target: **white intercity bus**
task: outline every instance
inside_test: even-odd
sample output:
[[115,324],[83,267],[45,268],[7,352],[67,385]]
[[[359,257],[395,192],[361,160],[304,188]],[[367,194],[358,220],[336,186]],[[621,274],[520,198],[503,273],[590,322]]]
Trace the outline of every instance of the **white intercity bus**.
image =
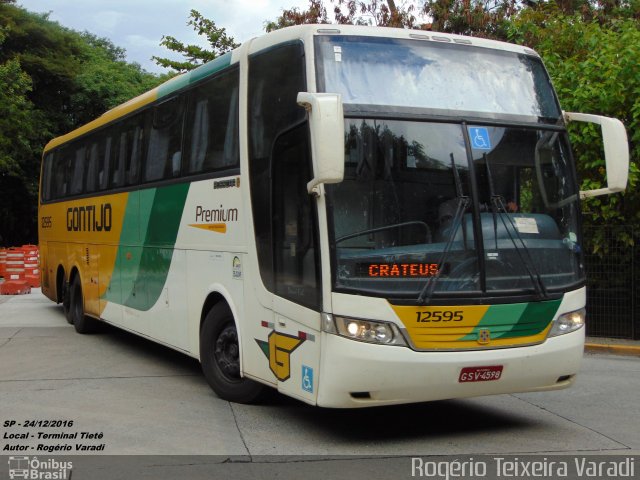
[[[361,407],[505,393],[559,389],[572,385],[583,354],[586,293],[580,225],[580,197],[623,191],[627,183],[628,149],[624,127],[615,119],[563,112],[539,56],[529,48],[482,39],[411,30],[307,24],[266,34],[115,109],[75,131],[49,142],[44,152],[39,209],[43,291],[50,299],[63,304],[69,321],[83,334],[102,320],[200,359],[207,381],[222,399],[251,403],[266,385],[310,404],[328,407]],[[580,193],[566,127],[569,121],[592,122],[601,126],[609,188]]]

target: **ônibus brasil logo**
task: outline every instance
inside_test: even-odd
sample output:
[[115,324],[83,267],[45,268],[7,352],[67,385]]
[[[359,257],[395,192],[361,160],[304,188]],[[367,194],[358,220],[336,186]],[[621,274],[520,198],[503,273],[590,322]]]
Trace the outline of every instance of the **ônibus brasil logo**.
[[36,457],[31,458],[27,456],[10,456],[8,461],[9,469],[9,476],[11,480],[21,478],[26,479],[49,480],[66,480],[71,478],[72,462],[68,461],[60,461],[53,459],[40,460]]

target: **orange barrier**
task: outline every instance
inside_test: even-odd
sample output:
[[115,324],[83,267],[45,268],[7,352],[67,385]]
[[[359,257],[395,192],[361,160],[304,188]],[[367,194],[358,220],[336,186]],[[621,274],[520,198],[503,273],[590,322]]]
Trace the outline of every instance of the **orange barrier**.
[[3,248],[0,248],[0,277],[5,277],[6,262],[6,258],[7,250]]
[[22,248],[25,254],[24,264],[25,272],[25,279],[30,287],[40,287],[39,255],[39,251],[37,245],[24,245]]
[[0,295],[12,295],[27,294],[31,293],[31,288],[26,281],[15,280],[11,281],[12,280],[0,283]]
[[4,282],[0,283],[0,295],[10,295],[27,294],[31,293],[31,287],[40,287],[39,256],[38,246],[34,245],[25,245],[22,247],[15,247],[0,250],[0,263],[4,258],[4,262],[0,265],[4,265]]
[[7,250],[5,276],[5,281],[23,281],[25,273],[24,265],[25,255],[24,250],[21,248],[12,247]]

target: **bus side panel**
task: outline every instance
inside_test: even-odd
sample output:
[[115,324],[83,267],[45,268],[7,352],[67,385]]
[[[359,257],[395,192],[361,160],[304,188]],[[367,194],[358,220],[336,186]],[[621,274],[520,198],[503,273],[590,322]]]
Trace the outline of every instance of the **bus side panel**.
[[274,300],[275,322],[275,331],[270,334],[268,340],[270,348],[269,363],[277,378],[279,391],[311,404],[316,403],[320,374],[321,333],[319,328],[310,328],[308,324],[320,326],[320,313],[275,295]]
[[244,336],[245,313],[244,302],[244,289],[242,271],[245,256],[241,253],[214,251],[189,250],[185,251],[186,259],[186,290],[184,294],[188,301],[188,321],[189,350],[192,355],[199,358],[200,326],[201,317],[207,297],[211,294],[221,296],[228,305],[237,323],[239,336],[241,343]]
[[[99,300],[100,316],[107,321],[116,324],[122,324],[122,293],[120,287],[120,271],[115,268],[115,260],[118,254],[118,247],[115,245],[100,245],[99,272],[100,299]],[[107,298],[111,299],[109,302]]]
[[[188,350],[188,334],[187,295],[186,254],[184,250],[150,247],[146,248],[155,250],[153,254],[159,258],[169,258],[171,263],[170,269],[165,282],[161,281],[161,272],[147,271],[147,294],[151,296],[156,289],[160,289],[160,295],[154,306],[146,312],[148,319],[148,332],[150,336],[182,350]],[[155,281],[159,285],[152,285]]]
[[41,265],[42,270],[47,270],[41,274],[43,279],[42,291],[50,300],[57,301],[58,297],[62,298],[63,293],[57,291],[57,277],[60,265],[64,269],[65,281],[68,280],[69,268],[66,253],[66,246],[63,242],[67,233],[66,210],[65,204],[59,203],[50,205],[41,205],[39,211],[39,234]]
[[86,287],[85,283],[87,278],[85,266],[85,244],[77,241],[67,242],[64,246],[65,253],[63,257],[65,260],[65,270],[67,281],[71,284],[74,275],[80,275],[81,284],[85,302],[86,304]]
[[[124,328],[139,333],[180,349],[186,349],[187,344],[184,287],[186,277],[184,253],[174,248],[189,188],[188,182],[157,188],[150,188],[134,192],[129,195],[122,224],[117,250],[105,249],[112,256],[104,261],[103,276],[109,285],[102,288],[104,303],[103,318]],[[107,267],[112,261],[112,268]]]
[[49,268],[49,263],[48,242],[41,242],[39,245],[39,266],[41,278],[41,290],[44,295],[50,299],[56,301],[55,292],[55,270]]
[[68,282],[69,274],[67,258],[66,245],[63,243],[55,241],[50,241],[47,246],[48,254],[48,258],[47,262],[51,277],[51,287],[52,296],[50,298],[55,301],[57,296],[61,298],[63,297],[63,292],[57,292],[57,277],[59,268],[62,267],[64,274],[63,282]]
[[47,271],[48,286],[43,290],[48,297],[55,301],[63,292],[57,292],[57,278],[59,266],[63,268],[65,281],[69,281],[72,268],[77,267],[81,275],[87,312],[98,318],[106,303],[100,301],[109,285],[100,283],[100,278],[107,276],[109,271],[113,269],[113,261],[116,250],[112,248],[105,249],[104,246],[117,244],[119,240],[127,204],[128,193],[117,194],[55,203],[40,206],[40,240],[45,249],[45,259],[43,263]]
[[[199,359],[200,325],[201,319],[207,312],[203,310],[208,297],[214,295],[221,296],[228,303],[236,321],[241,344],[242,361],[244,370],[248,364],[260,364],[257,378],[274,380],[265,364],[265,358],[254,338],[253,326],[257,324],[259,330],[261,320],[271,321],[271,315],[262,315],[255,311],[249,312],[244,310],[255,303],[251,285],[251,273],[246,250],[245,225],[252,220],[246,216],[242,200],[242,188],[247,186],[238,175],[205,180],[192,183],[187,197],[175,248],[185,250],[186,264],[185,279],[188,316],[188,351]],[[245,306],[245,297],[249,300]],[[169,296],[173,295],[170,287]]]
[[100,303],[99,270],[98,266],[100,254],[100,249],[99,245],[93,244],[84,244],[83,259],[82,265],[83,271],[82,279],[83,283],[84,303],[85,313],[96,318],[100,318]]

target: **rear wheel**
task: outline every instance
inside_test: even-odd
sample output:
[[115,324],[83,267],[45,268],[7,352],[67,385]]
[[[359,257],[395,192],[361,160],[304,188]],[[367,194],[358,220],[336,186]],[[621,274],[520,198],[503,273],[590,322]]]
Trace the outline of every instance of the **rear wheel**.
[[78,333],[85,334],[94,332],[97,326],[97,323],[95,319],[88,317],[84,314],[84,302],[82,292],[81,280],[79,275],[75,275],[69,288],[69,310],[68,321],[73,324]]
[[219,303],[214,306],[207,315],[201,330],[200,339],[200,353],[202,369],[207,381],[216,394],[223,399],[239,403],[250,403],[256,401],[262,394],[265,386],[246,378],[242,378],[240,374],[240,364],[238,335],[233,317],[227,306]]
[[70,291],[68,283],[63,280],[62,283],[62,301],[63,311],[67,320],[68,324],[74,324],[73,319],[70,313]]

